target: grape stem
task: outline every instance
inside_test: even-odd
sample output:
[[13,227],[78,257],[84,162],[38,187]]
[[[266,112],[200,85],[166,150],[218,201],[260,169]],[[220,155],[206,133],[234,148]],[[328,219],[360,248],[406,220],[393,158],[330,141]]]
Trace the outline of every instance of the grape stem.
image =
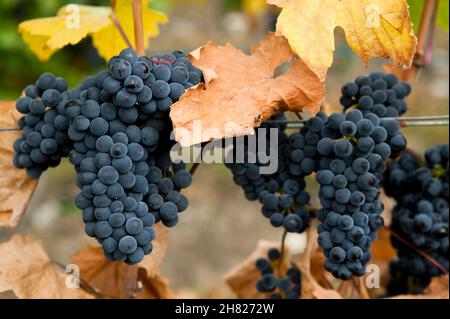
[[385,228],[390,232],[393,237],[394,237],[402,243],[427,260],[442,271],[445,275],[448,275],[448,271],[436,260],[432,257],[416,246],[411,243],[405,239],[391,228],[386,226]]
[[345,294],[348,289],[351,282],[352,281],[347,280],[346,281],[342,281],[341,285],[339,286],[338,291],[339,295],[342,295],[340,296],[345,297]]
[[357,290],[359,294],[360,298],[365,299],[370,299],[370,296],[366,288],[364,281],[364,277],[357,277],[359,278],[353,277],[353,281],[354,285]]
[[416,52],[413,63],[415,68],[422,68],[428,65],[430,59],[426,56],[431,52],[426,53],[425,50],[430,47],[432,40],[435,28],[435,23],[439,0],[425,0],[425,2],[420,23],[418,35],[418,40]]
[[13,131],[19,131],[22,129],[18,128],[0,128],[0,132]]
[[[87,292],[93,295],[98,299],[105,299],[105,296],[104,296],[98,292],[95,288],[90,285],[84,280],[79,276],[78,276],[75,274],[71,273],[71,275],[77,276],[77,281],[78,279],[80,283],[80,287]],[[61,263],[56,261],[52,261],[52,263],[53,263],[59,267],[64,271],[66,271],[67,270],[67,266]]]
[[141,0],[140,0],[133,0],[132,4],[133,10],[134,31],[135,37],[136,50],[139,56],[143,56],[145,54],[145,50],[143,26],[142,2]]
[[283,262],[283,260],[285,256],[285,251],[287,232],[286,229],[283,233],[281,241],[280,256],[280,261],[277,266],[277,270],[280,277],[282,276],[282,272],[281,270]]
[[190,174],[193,176],[197,170],[200,165],[200,163],[194,163],[190,169]]

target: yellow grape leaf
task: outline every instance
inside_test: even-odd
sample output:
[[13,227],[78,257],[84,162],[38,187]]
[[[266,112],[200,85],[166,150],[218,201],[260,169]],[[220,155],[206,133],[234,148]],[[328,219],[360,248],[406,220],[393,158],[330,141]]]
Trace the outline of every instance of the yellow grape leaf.
[[[101,56],[108,59],[118,54],[121,50],[127,46],[125,42],[114,24],[109,25],[93,35],[93,44],[98,50]],[[142,0],[144,37],[148,46],[148,39],[151,37],[157,37],[159,34],[158,24],[165,24],[169,21],[165,14],[152,10],[148,6],[148,0]],[[132,44],[135,43],[132,8],[130,0],[117,0],[115,11],[117,17]]]
[[[33,180],[27,177],[25,170],[16,168],[13,164],[13,157],[15,153],[13,146],[14,141],[20,137],[21,131],[5,131],[0,133],[0,226],[7,226],[13,228],[17,226],[24,215],[30,199],[37,185],[37,180]],[[16,110],[14,102],[0,102],[0,128],[14,128],[18,126],[17,122],[20,115]]]
[[[96,46],[101,56],[108,59],[115,55],[127,46],[116,27],[111,17],[112,11],[111,7],[91,6],[69,4],[59,10],[56,17],[43,18],[26,21],[19,24],[18,30],[22,35],[24,41],[37,56],[42,61],[47,61],[55,52],[68,45],[74,45],[78,43],[87,36],[92,36],[94,45]],[[129,39],[134,43],[134,32],[132,8],[132,0],[117,0],[114,11],[118,19]],[[157,36],[159,33],[158,24],[167,23],[168,19],[164,14],[151,10],[148,6],[148,0],[142,0],[143,5],[144,35],[147,39],[151,36]]]
[[277,30],[288,39],[292,48],[309,67],[324,81],[328,68],[332,65],[335,46],[334,41],[334,29],[339,26],[344,30],[348,44],[366,65],[370,59],[379,57],[392,59],[394,63],[410,67],[414,56],[417,40],[414,34],[406,0],[323,0],[319,1],[313,0],[267,0],[268,3],[278,6],[283,9],[278,18],[277,25]]
[[267,6],[266,0],[243,0],[242,5],[242,9],[247,13],[252,16],[258,17],[261,16],[266,12]]
[[30,237],[26,237],[19,235],[15,235],[8,241],[0,244],[0,292],[13,290],[16,296],[21,299],[90,299],[94,297],[80,289],[66,285],[72,282],[65,271],[50,260],[40,241]]
[[46,61],[56,52],[68,44],[75,45],[88,35],[91,35],[105,27],[112,24],[112,20],[110,19],[111,9],[107,7],[102,7],[71,5],[67,5],[59,10],[56,17],[36,19],[23,22],[19,25],[18,30],[22,35],[24,41],[37,56],[42,61]]

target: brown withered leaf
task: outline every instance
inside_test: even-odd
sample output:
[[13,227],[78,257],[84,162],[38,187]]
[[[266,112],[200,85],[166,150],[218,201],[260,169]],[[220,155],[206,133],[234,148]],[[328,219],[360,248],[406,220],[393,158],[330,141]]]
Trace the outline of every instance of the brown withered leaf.
[[[279,248],[280,244],[277,242],[273,242],[265,240],[262,240],[257,243],[256,249],[240,264],[231,269],[224,277],[226,283],[237,296],[238,298],[245,299],[265,299],[268,295],[257,291],[256,286],[257,281],[261,278],[261,275],[255,264],[257,260],[262,257],[267,258],[268,250],[272,248]],[[285,267],[287,263],[283,263]]]
[[444,276],[434,277],[428,287],[423,291],[427,294],[432,295],[440,294],[443,295],[447,294],[445,298],[449,299],[449,276],[448,274]]
[[157,237],[152,243],[153,245],[153,250],[151,254],[145,257],[143,261],[139,265],[140,268],[144,268],[146,270],[148,277],[153,277],[159,274],[159,270],[161,265],[164,260],[167,251],[168,237],[168,229],[161,225],[162,224],[158,224],[154,226]]
[[396,257],[397,254],[395,249],[392,246],[390,238],[390,233],[387,228],[383,227],[377,234],[377,239],[373,242],[371,250],[372,254],[372,261],[378,265],[383,264],[387,264]]
[[7,242],[0,244],[0,292],[12,290],[18,298],[25,299],[85,299],[93,297],[80,289],[73,289],[66,287],[66,279],[68,274],[64,272],[61,268],[52,263],[47,254],[44,250],[41,242],[31,237],[27,237],[15,235]]
[[105,298],[120,298],[120,299],[141,297],[150,298],[169,298],[174,295],[168,288],[168,282],[159,275],[159,268],[165,256],[167,244],[167,230],[162,226],[156,225],[157,240],[153,241],[154,249],[152,253],[145,257],[144,261],[137,265],[131,266],[121,262],[113,262],[105,258],[103,251],[101,247],[92,247],[77,253],[72,257],[73,263],[80,267],[80,277]]
[[[6,226],[15,228],[23,217],[25,213],[30,199],[37,185],[37,180],[32,180],[27,177],[25,170],[21,170],[14,167],[13,162],[13,157],[15,153],[13,149],[13,144],[16,139],[20,137],[21,131],[5,131],[0,133],[0,226]],[[14,102],[0,102],[0,128],[14,128],[18,126],[17,122],[20,115],[16,110]]]
[[[187,91],[178,102],[172,106],[170,115],[175,129],[175,138],[183,147],[222,138],[253,134],[255,128],[272,115],[284,111],[301,111],[305,109],[314,114],[319,110],[324,94],[324,86],[316,75],[300,60],[294,60],[294,54],[285,38],[271,33],[261,42],[252,49],[252,54],[248,55],[229,44],[222,46],[216,46],[210,43],[191,53],[190,57],[194,65],[200,68],[204,73],[206,83],[197,86]],[[288,62],[292,62],[290,68],[283,74],[275,76],[278,67]]]
[[302,276],[302,299],[342,299],[342,296],[335,290],[324,288],[315,278],[312,272],[312,262],[311,264],[312,256],[316,253],[318,246],[317,240],[318,236],[317,231],[317,222],[315,219],[312,223],[308,231],[308,241],[306,251],[302,254],[293,257],[291,261],[301,272]]
[[155,274],[152,276],[148,276],[146,269],[142,268],[138,268],[138,277],[140,282],[139,286],[139,290],[135,293],[133,297],[139,299],[172,299],[176,298],[176,294],[169,288],[169,280],[163,277],[159,274]]

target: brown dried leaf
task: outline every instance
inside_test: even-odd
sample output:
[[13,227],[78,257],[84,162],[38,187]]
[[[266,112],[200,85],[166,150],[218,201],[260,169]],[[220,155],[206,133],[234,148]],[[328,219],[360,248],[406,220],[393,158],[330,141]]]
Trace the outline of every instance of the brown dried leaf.
[[[77,253],[72,257],[74,263],[80,267],[80,277],[101,295],[107,298],[133,298],[140,295],[147,297],[156,296],[161,296],[165,298],[170,295],[168,292],[167,283],[159,274],[159,268],[164,258],[167,245],[167,232],[161,225],[156,225],[157,239],[153,242],[154,246],[153,252],[145,258],[143,262],[137,265],[131,266],[121,262],[113,262],[105,258],[103,251],[101,247],[92,247]],[[142,269],[144,273],[140,272]]]
[[302,299],[342,299],[342,296],[336,291],[331,289],[327,289],[320,285],[318,281],[314,277],[312,273],[312,266],[311,262],[313,254],[317,251],[318,246],[317,241],[318,234],[317,233],[317,221],[314,221],[308,231],[308,240],[307,247],[305,253],[293,257],[291,261],[301,272],[302,276]]
[[147,271],[143,268],[139,268],[138,273],[138,277],[142,285],[141,289],[132,297],[139,299],[172,299],[176,298],[176,294],[169,288],[169,280],[165,278],[158,274],[156,274],[153,276],[148,276]]
[[[30,199],[37,185],[37,180],[32,180],[27,177],[25,170],[21,170],[14,167],[13,162],[13,157],[15,153],[13,149],[13,144],[16,139],[20,137],[21,131],[5,131],[0,133],[0,226],[7,226],[13,228],[17,226],[25,214]],[[18,126],[17,122],[20,115],[16,110],[14,102],[0,102],[0,128],[14,128]]]
[[449,276],[448,274],[444,276],[434,277],[431,282],[429,286],[425,289],[425,293],[433,295],[437,294],[441,294],[445,292],[448,296],[445,298],[449,298]]
[[238,297],[242,299],[265,299],[268,294],[261,293],[256,290],[256,282],[260,279],[261,275],[255,264],[257,260],[262,257],[266,257],[269,249],[274,248],[279,248],[280,243],[262,240],[257,243],[256,248],[249,257],[245,259],[242,263],[236,266],[227,273],[224,277],[225,282]]
[[395,249],[392,246],[390,238],[390,232],[385,228],[381,228],[377,235],[377,240],[374,241],[371,249],[372,255],[372,261],[378,265],[383,264],[387,264],[396,257],[397,253]]
[[96,290],[98,293],[107,298],[130,298],[137,290],[137,267],[127,265],[121,262],[112,262],[106,259],[104,255],[101,247],[92,247],[75,254],[72,259],[74,264],[78,265],[80,268],[80,277]]
[[7,242],[0,245],[0,293],[9,290],[13,290],[17,297],[23,299],[73,299],[71,298],[82,299],[91,298],[93,297],[80,289],[71,289],[66,286],[67,273],[50,261],[49,257],[44,250],[41,242],[30,237],[15,235]]
[[[210,43],[191,53],[191,59],[194,65],[203,70],[206,83],[198,86],[187,91],[176,104],[172,106],[170,115],[174,125],[176,139],[183,146],[188,146],[217,139],[241,135],[254,134],[254,127],[258,126],[272,115],[286,110],[295,111],[309,110],[313,115],[319,110],[324,94],[324,87],[318,77],[300,60],[293,61],[294,55],[286,39],[271,33],[260,43],[252,49],[252,55],[248,55],[229,44],[218,47]],[[278,67],[287,62],[292,62],[291,66],[283,75],[275,76]],[[201,134],[193,131],[201,129]]]
[[145,269],[149,277],[153,277],[158,275],[160,267],[166,255],[167,250],[168,238],[168,229],[160,224],[154,226],[157,237],[152,243],[153,245],[153,250],[151,254],[145,257],[143,261],[139,265],[139,267]]
[[448,291],[434,294],[410,295],[399,295],[392,297],[386,299],[447,299],[449,298],[449,294]]

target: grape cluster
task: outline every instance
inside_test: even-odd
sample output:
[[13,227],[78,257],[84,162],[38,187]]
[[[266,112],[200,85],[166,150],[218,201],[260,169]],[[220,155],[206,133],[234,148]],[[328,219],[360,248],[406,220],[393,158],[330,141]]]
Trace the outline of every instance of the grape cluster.
[[169,116],[170,106],[179,99],[186,89],[200,82],[203,76],[181,52],[154,58],[138,57],[134,51],[126,49],[108,62],[108,71],[86,79],[78,90],[79,96],[66,102],[66,115],[70,120],[69,137],[73,142],[73,149],[68,156],[78,171],[77,184],[82,190],[76,199],[77,206],[83,210],[83,219],[86,224],[85,229],[87,234],[98,239],[101,243],[107,257],[113,260],[121,260],[131,264],[139,263],[144,256],[152,251],[151,241],[156,237],[152,227],[159,220],[167,227],[174,227],[178,221],[178,214],[187,209],[188,199],[179,192],[191,184],[192,177],[183,163],[172,163],[169,152],[174,142],[169,141],[172,126]]
[[298,299],[301,295],[301,276],[300,271],[295,268],[291,268],[287,269],[286,273],[277,277],[278,269],[281,269],[282,257],[280,251],[275,248],[268,250],[267,260],[266,258],[259,258],[256,262],[256,266],[261,274],[261,279],[259,279],[256,285],[257,290],[262,293],[270,293],[269,298],[272,299]]
[[[411,93],[411,86],[405,82],[400,82],[394,74],[388,73],[376,72],[365,76],[360,76],[353,82],[348,83],[343,86],[341,90],[342,96],[340,101],[345,110],[354,107],[358,109],[364,114],[372,113],[380,118],[395,118],[404,114],[408,109],[407,103],[403,100]],[[386,142],[391,147],[392,158],[398,157],[406,148],[406,138],[399,131],[398,134],[392,135]]]
[[408,106],[404,100],[411,92],[411,86],[405,82],[400,82],[395,75],[390,73],[375,72],[365,76],[360,76],[353,82],[348,83],[343,86],[341,90],[342,95],[340,99],[341,105],[346,109],[350,108],[354,106],[364,113],[371,112],[377,115],[381,118],[389,118],[401,116],[407,111]]
[[337,112],[329,116],[320,112],[314,117],[308,120],[295,136],[295,148],[292,152],[291,157],[295,155],[300,158],[298,169],[305,175],[316,172],[315,179],[320,185],[319,195],[322,208],[316,213],[321,223],[318,228],[319,234],[319,244],[323,249],[326,257],[325,268],[336,277],[344,280],[348,279],[353,275],[360,276],[364,275],[367,263],[371,257],[369,250],[372,242],[376,237],[377,230],[383,226],[383,220],[381,216],[383,205],[379,198],[380,192],[381,174],[385,171],[386,161],[391,155],[391,148],[386,142],[390,137],[399,133],[399,125],[395,120],[381,119],[371,112],[364,114],[356,109],[345,114]]
[[[80,86],[66,93],[67,85],[62,85],[59,79],[53,81],[63,88],[57,94],[51,89],[55,83],[47,84],[49,76],[44,74],[36,85],[43,98],[36,94],[36,99],[51,108],[43,115],[44,121],[48,118],[65,139],[61,146],[61,154],[55,151],[58,156],[67,155],[77,171],[76,183],[80,190],[75,200],[76,206],[82,209],[86,233],[98,240],[109,259],[135,265],[153,250],[152,242],[156,235],[152,226],[159,221],[167,227],[174,227],[178,221],[178,214],[188,209],[188,199],[179,192],[191,184],[192,178],[184,163],[173,163],[170,157],[170,150],[175,142],[170,139],[172,125],[169,115],[171,105],[179,100],[185,90],[201,82],[203,78],[201,71],[193,66],[184,53],[177,51],[172,54],[157,56],[153,58],[138,57],[132,49],[125,49],[117,56],[108,61],[108,71],[102,71],[94,77],[87,77]],[[43,154],[49,147],[45,139],[39,144]],[[28,105],[29,96],[18,100],[18,106]],[[19,164],[23,161],[20,154],[15,161]],[[40,130],[44,133],[43,126],[32,130]],[[29,109],[23,106],[24,113]],[[29,117],[34,120],[35,114]],[[33,162],[31,169],[36,167]]]
[[46,170],[50,167],[54,167],[58,165],[62,157],[66,157],[70,149],[70,142],[67,135],[68,122],[66,117],[60,113],[58,106],[61,102],[67,90],[67,83],[63,78],[57,77],[49,73],[44,73],[39,78],[34,85],[27,86],[24,91],[25,95],[17,100],[16,104],[16,108],[20,113],[24,114],[19,120],[19,126],[22,131],[22,136],[14,142],[13,147],[16,153],[13,160],[14,165],[18,168],[26,169],[27,173],[30,178],[37,178]]
[[[449,162],[449,145],[438,145],[426,151],[425,156],[425,161],[408,153],[403,154],[398,160],[394,162],[388,171],[383,185],[388,195],[393,197],[397,203],[392,213],[392,230],[410,243],[429,255],[446,269],[449,269],[448,251],[449,243],[448,229],[449,225],[449,178],[448,174]],[[438,276],[442,274],[442,270],[393,236],[392,242],[398,253],[398,259],[393,261],[391,265],[391,271],[393,275],[393,281],[390,286],[390,291],[402,293],[411,292],[427,286],[433,276]],[[408,285],[408,277],[418,281],[416,285]]]
[[[306,185],[303,175],[291,167],[298,165],[289,156],[291,152],[290,140],[285,131],[286,124],[276,124],[286,119],[283,113],[271,118],[269,122],[261,124],[261,128],[266,130],[257,130],[257,139],[262,132],[267,135],[266,148],[266,154],[275,150],[271,150],[270,129],[278,128],[278,163],[277,172],[273,174],[261,174],[260,168],[266,164],[258,162],[254,163],[245,163],[241,164],[237,163],[226,164],[233,174],[235,183],[239,185],[244,189],[246,198],[251,201],[259,200],[262,205],[262,212],[263,216],[269,219],[272,226],[277,227],[283,227],[288,232],[301,233],[309,226],[311,218],[311,213],[305,206],[310,202],[310,195],[305,191]],[[248,147],[244,144],[245,158],[248,158]]]

